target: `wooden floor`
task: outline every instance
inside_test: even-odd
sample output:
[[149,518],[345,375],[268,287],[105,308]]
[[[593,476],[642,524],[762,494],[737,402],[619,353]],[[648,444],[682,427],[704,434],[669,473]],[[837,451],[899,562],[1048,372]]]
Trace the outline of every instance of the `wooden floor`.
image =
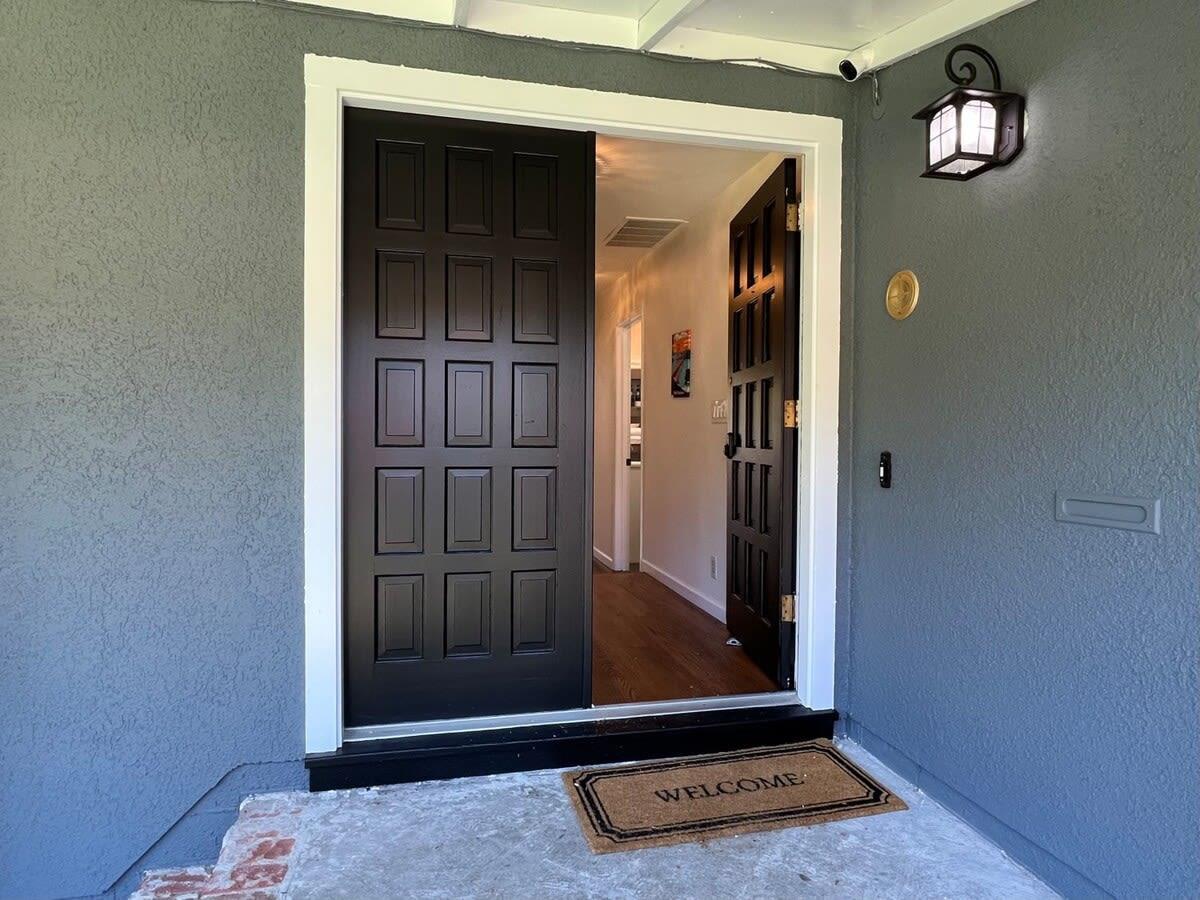
[[724,644],[729,635],[723,625],[650,576],[639,572],[614,572],[593,563],[593,703],[598,705],[776,691],[777,687],[740,648]]

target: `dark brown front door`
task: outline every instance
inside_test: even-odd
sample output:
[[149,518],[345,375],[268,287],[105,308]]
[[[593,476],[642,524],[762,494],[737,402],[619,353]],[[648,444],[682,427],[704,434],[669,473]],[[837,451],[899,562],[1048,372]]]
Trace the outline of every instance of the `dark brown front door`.
[[788,205],[797,203],[796,161],[786,159],[730,224],[729,372],[731,387],[727,457],[728,538],[726,615],[729,632],[741,641],[748,654],[784,689],[793,685],[795,627],[781,598],[794,586],[795,505],[798,452],[797,429],[784,426],[785,400],[798,397],[799,275],[799,232],[789,229]]
[[344,472],[346,721],[349,726],[578,707],[588,702],[589,498],[594,135],[356,109],[345,110]]

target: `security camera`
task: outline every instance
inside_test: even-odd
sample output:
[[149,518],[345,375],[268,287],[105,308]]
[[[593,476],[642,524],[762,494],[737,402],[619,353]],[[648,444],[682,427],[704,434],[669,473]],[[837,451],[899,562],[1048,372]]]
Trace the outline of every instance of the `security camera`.
[[854,82],[862,75],[869,71],[873,62],[874,53],[869,50],[860,50],[852,53],[838,63],[838,72],[846,82]]

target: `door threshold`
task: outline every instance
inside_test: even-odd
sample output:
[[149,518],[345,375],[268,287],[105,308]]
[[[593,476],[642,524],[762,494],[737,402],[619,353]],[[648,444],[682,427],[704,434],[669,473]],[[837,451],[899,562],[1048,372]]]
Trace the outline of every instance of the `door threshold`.
[[[776,745],[832,736],[837,714],[834,710],[814,711],[795,702],[795,694],[786,694],[790,702],[657,713],[596,717],[568,722],[537,723],[356,740],[335,752],[306,756],[310,791],[321,791],[501,773],[672,757]],[[573,711],[577,714],[619,709],[615,706]],[[777,695],[749,695],[767,699]],[[625,704],[636,707],[661,704]]]
[[482,731],[542,725],[553,725],[729,709],[798,705],[797,695],[792,690],[751,694],[614,704],[575,709],[388,724],[344,728],[343,741],[349,743],[395,738]]

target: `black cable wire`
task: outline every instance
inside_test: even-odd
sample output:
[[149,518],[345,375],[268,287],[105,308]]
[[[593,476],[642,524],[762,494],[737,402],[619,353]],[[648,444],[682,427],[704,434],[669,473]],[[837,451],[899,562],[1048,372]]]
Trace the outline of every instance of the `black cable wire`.
[[282,0],[192,0],[207,3],[255,5],[347,19],[398,23],[407,27],[448,32],[453,31],[491,36],[524,43],[541,45],[552,44],[586,52],[631,54],[657,60],[687,64],[754,64],[784,73],[817,77],[836,77],[830,74],[757,57],[747,57],[708,59],[670,54],[648,50],[639,50],[492,32],[456,25],[417,20]]

